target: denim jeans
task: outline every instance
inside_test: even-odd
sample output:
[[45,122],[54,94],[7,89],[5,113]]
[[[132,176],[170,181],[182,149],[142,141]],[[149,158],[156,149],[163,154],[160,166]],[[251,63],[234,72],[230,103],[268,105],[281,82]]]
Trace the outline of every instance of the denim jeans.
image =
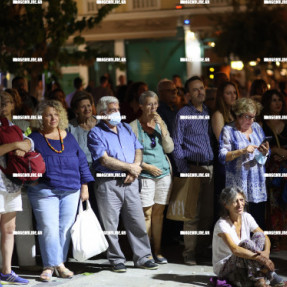
[[28,194],[37,223],[37,230],[42,231],[42,235],[38,235],[42,259],[44,267],[57,266],[66,261],[70,241],[71,237],[70,230],[75,220],[78,204],[79,202],[80,190],[64,191],[50,189],[46,184],[40,184],[28,187]]

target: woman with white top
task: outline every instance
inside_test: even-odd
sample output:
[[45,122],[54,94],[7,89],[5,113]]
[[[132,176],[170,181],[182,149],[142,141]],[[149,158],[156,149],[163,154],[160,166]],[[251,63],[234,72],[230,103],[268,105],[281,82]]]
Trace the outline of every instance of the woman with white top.
[[[270,241],[267,235],[264,235],[263,231],[258,225],[252,216],[244,210],[246,199],[244,192],[238,187],[227,187],[221,193],[220,198],[220,202],[222,209],[222,216],[217,222],[214,229],[212,246],[213,254],[213,265],[214,273],[221,278],[226,279],[234,286],[242,286],[246,287],[251,286],[269,286],[266,282],[267,278],[272,286],[287,286],[287,284],[274,271],[274,263],[269,259],[270,249]],[[250,233],[254,234],[250,239]]]

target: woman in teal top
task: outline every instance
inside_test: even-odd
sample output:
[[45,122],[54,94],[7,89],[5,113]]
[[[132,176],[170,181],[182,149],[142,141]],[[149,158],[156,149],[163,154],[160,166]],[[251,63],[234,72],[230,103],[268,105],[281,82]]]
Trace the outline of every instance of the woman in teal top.
[[139,99],[140,107],[143,113],[141,117],[130,124],[139,141],[143,144],[143,158],[141,178],[142,185],[141,194],[140,193],[146,224],[147,232],[151,240],[155,262],[163,264],[168,262],[161,254],[161,241],[163,218],[163,214],[165,207],[169,201],[171,186],[171,168],[166,153],[170,153],[174,150],[174,145],[169,133],[166,125],[157,112],[158,104],[158,97],[153,91],[147,91],[142,93]]

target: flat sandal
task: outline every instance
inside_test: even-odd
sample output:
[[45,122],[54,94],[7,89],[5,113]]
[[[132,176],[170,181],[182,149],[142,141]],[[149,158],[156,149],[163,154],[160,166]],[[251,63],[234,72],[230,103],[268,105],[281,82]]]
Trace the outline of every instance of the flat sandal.
[[55,268],[55,272],[58,277],[65,278],[71,278],[75,275],[74,274],[72,271],[65,267],[59,267],[59,266]]
[[[39,278],[41,280],[39,281],[47,282],[51,281],[54,270],[54,267],[45,267],[42,272]],[[51,272],[47,272],[47,270],[51,270],[53,272],[49,273]]]
[[287,287],[287,281],[282,281],[284,282],[281,282],[277,284],[273,285],[273,287]]
[[267,284],[264,278],[261,278],[256,281],[255,282],[254,286],[257,287],[266,287],[271,285]]

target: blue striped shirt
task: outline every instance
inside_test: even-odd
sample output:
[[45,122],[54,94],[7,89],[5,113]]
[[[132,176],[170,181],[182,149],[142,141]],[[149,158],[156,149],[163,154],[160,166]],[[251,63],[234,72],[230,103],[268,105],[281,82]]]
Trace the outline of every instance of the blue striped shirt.
[[190,171],[190,165],[187,161],[201,162],[205,162],[213,160],[213,151],[211,145],[211,133],[210,124],[208,119],[183,119],[180,117],[187,116],[193,116],[208,117],[209,115],[207,107],[203,104],[203,111],[201,112],[196,109],[193,105],[189,105],[184,107],[177,113],[175,127],[173,135],[174,146],[174,150],[173,155],[179,172],[183,173]]

